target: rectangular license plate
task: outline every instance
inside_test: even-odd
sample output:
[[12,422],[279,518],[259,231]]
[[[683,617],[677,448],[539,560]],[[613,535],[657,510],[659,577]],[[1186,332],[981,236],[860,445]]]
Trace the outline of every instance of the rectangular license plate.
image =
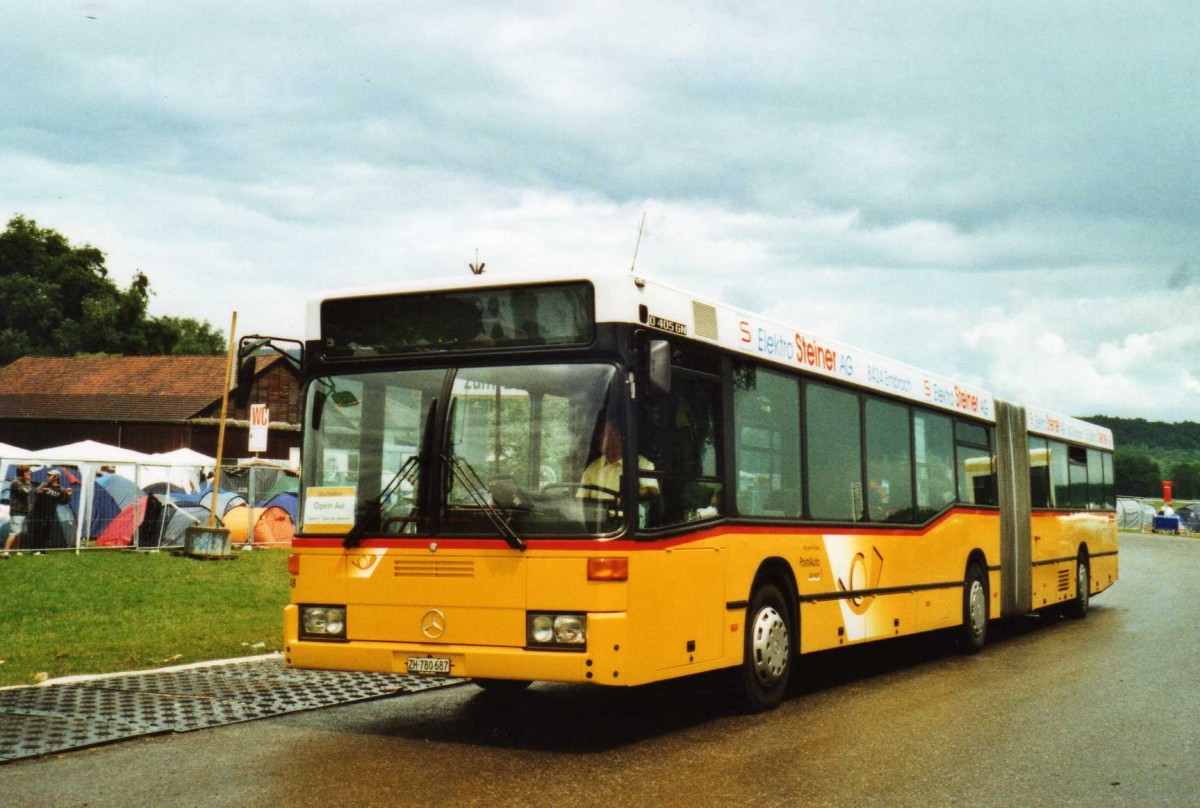
[[410,657],[407,661],[407,669],[409,673],[420,674],[450,674],[451,659],[442,657]]

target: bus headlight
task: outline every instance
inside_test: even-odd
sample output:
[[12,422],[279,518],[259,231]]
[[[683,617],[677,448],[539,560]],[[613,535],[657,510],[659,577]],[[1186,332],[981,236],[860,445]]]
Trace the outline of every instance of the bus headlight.
[[345,606],[315,605],[313,606],[300,606],[300,633],[302,638],[313,639],[335,639],[344,640],[346,636],[346,610]]
[[528,613],[527,618],[527,645],[531,647],[571,650],[586,650],[586,615],[574,613]]

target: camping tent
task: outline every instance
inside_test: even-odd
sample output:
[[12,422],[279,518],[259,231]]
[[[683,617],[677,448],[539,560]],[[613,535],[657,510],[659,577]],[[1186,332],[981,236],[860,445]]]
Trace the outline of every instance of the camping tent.
[[169,452],[152,454],[153,462],[173,466],[195,466],[212,467],[216,465],[216,459],[188,448],[181,448]]
[[41,450],[32,454],[35,459],[40,460],[69,461],[94,464],[104,463],[133,465],[152,462],[151,455],[90,440],[78,442]]
[[196,502],[171,501],[163,503],[162,516],[156,538],[158,547],[181,547],[185,545],[186,529],[190,526],[207,524],[210,512],[207,505]]
[[295,521],[285,508],[278,506],[269,506],[259,509],[260,514],[256,522],[252,541],[255,546],[291,546],[295,531]]
[[148,510],[149,494],[140,497],[136,497],[133,502],[107,523],[103,530],[96,537],[96,546],[130,546],[133,542],[134,537],[145,520]]
[[280,464],[264,460],[242,461],[236,466],[222,468],[222,487],[242,493],[251,504],[262,505],[277,494],[284,492],[299,492],[299,478],[294,470]]
[[285,510],[293,523],[298,523],[298,493],[282,493],[273,497],[265,503],[264,507],[268,508],[273,507],[279,507]]
[[290,546],[295,532],[294,522],[286,509],[279,506],[251,508],[243,504],[232,508],[222,516],[223,524],[230,532],[230,540],[234,545],[251,544],[258,546]]
[[31,453],[29,451],[7,443],[0,442],[0,459],[23,457]]
[[1200,503],[1190,503],[1175,509],[1176,515],[1180,517],[1182,527],[1188,532],[1200,532]]
[[0,475],[4,475],[3,474],[8,465],[8,461],[27,456],[30,452],[29,451],[7,443],[0,442]]
[[[157,453],[150,456],[151,460],[142,466],[140,482],[148,491],[153,484],[167,484],[172,492],[194,492],[205,479],[204,470],[213,468],[216,464],[216,459],[190,449],[184,448],[164,453]],[[156,493],[166,493],[165,489],[153,489]]]
[[1151,529],[1156,511],[1153,507],[1139,499],[1128,497],[1117,497],[1117,503],[1118,523],[1119,529],[1133,531],[1147,531]]
[[136,484],[124,476],[115,474],[104,474],[96,477],[93,485],[91,515],[88,530],[89,536],[93,538],[102,535],[117,516],[137,502],[141,493]]

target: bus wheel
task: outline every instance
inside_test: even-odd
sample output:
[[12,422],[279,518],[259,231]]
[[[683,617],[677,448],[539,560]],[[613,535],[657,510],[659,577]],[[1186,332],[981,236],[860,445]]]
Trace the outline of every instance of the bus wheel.
[[988,624],[988,600],[986,580],[983,569],[976,562],[969,565],[964,583],[963,622],[958,632],[958,647],[963,653],[972,654],[982,649],[986,641]]
[[1090,602],[1090,572],[1088,559],[1086,555],[1081,554],[1077,561],[1076,581],[1077,591],[1076,597],[1069,605],[1067,610],[1070,617],[1083,618],[1088,614]]
[[513,680],[482,678],[474,678],[473,682],[488,693],[494,693],[497,695],[514,695],[520,693],[530,686],[532,682],[528,680]]
[[747,712],[761,712],[776,707],[785,694],[792,666],[792,634],[787,601],[777,586],[765,583],[754,591],[747,613],[743,663],[737,672],[739,708]]

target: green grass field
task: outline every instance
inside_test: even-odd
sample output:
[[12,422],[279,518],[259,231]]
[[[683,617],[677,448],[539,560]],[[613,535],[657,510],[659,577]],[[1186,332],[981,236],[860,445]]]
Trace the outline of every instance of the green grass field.
[[287,549],[238,552],[233,560],[198,560],[166,553],[135,553],[119,551],[92,551],[77,555],[57,552],[35,557],[27,553],[0,561],[0,685],[33,684],[39,672],[54,678],[68,675],[142,669],[272,652],[282,648],[282,609],[288,600]]

